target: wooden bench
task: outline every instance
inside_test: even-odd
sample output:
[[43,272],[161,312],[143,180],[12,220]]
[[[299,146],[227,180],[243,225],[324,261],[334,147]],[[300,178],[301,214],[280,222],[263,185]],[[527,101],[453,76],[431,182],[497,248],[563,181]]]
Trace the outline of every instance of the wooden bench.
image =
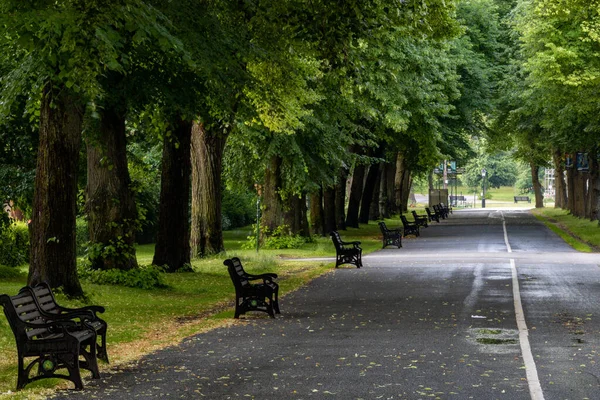
[[[266,312],[271,318],[275,317],[275,313],[280,313],[278,302],[278,293],[279,285],[272,280],[277,278],[277,274],[271,273],[257,274],[259,275],[250,274],[245,271],[239,258],[234,257],[223,262],[228,267],[228,271],[235,288],[235,311],[234,318],[238,319],[240,315],[250,311],[259,311]],[[252,283],[251,281],[261,280],[263,283]]]
[[514,196],[514,203],[517,203],[519,201],[528,201],[526,202],[531,203],[531,198],[530,200],[529,196]]
[[443,219],[445,219],[449,216],[448,215],[445,209],[442,208],[441,205],[437,204],[438,205],[433,205],[433,208],[436,213]]
[[447,218],[448,217],[450,213],[451,215],[453,212],[453,210],[451,206],[444,203],[439,203],[440,207],[443,209],[446,214]]
[[400,229],[391,229],[393,230],[388,229],[384,221],[381,221],[378,223],[382,234],[382,238],[383,244],[382,249],[389,245],[392,245],[401,248],[402,246],[401,241],[402,233]]
[[408,221],[404,215],[401,215],[400,218],[402,222],[404,230],[404,236],[411,235],[420,236],[420,232],[419,227],[415,222],[412,222]]
[[415,210],[411,210],[412,216],[413,214],[414,221],[418,226],[423,227],[428,227],[428,216],[424,215],[419,215]]
[[425,210],[428,216],[430,222],[435,221],[439,223],[440,221],[440,216],[438,212],[434,210],[434,212],[433,213],[429,207],[425,207]]
[[341,237],[337,231],[332,231],[330,234],[331,237],[336,250],[336,263],[335,267],[338,268],[339,265],[346,264],[350,264],[354,265],[358,268],[362,268],[362,249],[359,241],[346,242],[342,241]]
[[109,363],[106,346],[107,323],[96,314],[105,312],[105,308],[98,305],[94,305],[77,308],[69,308],[61,306],[57,303],[50,287],[45,281],[33,287],[26,286],[20,291],[30,291],[38,305],[42,314],[47,317],[59,316],[63,318],[67,318],[83,316],[88,324],[95,329],[99,341],[96,345],[97,353],[97,358]]
[[[82,312],[80,316],[71,315],[70,317],[54,316],[50,317],[42,313],[30,290],[24,290],[14,296],[0,295],[0,302],[16,340],[18,359],[18,371],[17,390],[24,388],[28,383],[47,378],[60,378],[72,381],[78,390],[84,389],[79,368],[90,370],[93,379],[100,379],[96,355],[96,343],[97,337],[95,329],[87,323],[86,319],[90,317],[91,312]],[[56,371],[67,369],[67,374]],[[36,371],[32,374],[33,367],[37,367]]]

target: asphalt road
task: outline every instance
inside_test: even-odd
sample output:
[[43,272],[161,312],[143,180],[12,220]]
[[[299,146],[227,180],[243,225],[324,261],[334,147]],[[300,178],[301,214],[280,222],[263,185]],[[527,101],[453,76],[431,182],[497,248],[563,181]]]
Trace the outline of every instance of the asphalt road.
[[87,381],[84,392],[61,391],[56,398],[109,399],[139,398],[226,399],[516,399],[600,399],[600,336],[600,256],[578,254],[525,211],[484,209],[455,212],[450,218],[423,230],[420,238],[405,238],[401,249],[388,248],[364,257],[362,269],[344,267],[322,277],[280,300],[281,316],[274,320],[258,316],[241,319],[230,327],[218,329],[185,339],[180,345],[153,353],[132,366],[94,381]]

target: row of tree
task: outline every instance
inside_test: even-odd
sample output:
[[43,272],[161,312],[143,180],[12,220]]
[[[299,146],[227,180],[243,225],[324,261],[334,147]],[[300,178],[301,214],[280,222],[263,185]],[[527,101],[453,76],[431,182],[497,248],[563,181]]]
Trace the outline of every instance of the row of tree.
[[[463,165],[473,156],[472,137],[488,133],[488,140],[498,148],[531,136],[530,145],[519,145],[519,156],[551,142],[539,137],[547,125],[533,110],[547,110],[533,100],[547,93],[531,84],[533,51],[527,50],[535,35],[523,28],[527,21],[526,10],[537,10],[537,2],[482,0],[324,1],[298,2],[290,0],[187,0],[172,2],[153,0],[113,0],[96,3],[80,0],[22,2],[15,0],[0,0],[0,44],[3,54],[0,65],[1,158],[13,167],[0,169],[9,197],[28,196],[29,185],[21,184],[35,174],[31,218],[31,256],[29,282],[47,281],[73,295],[81,294],[75,262],[75,220],[83,191],[91,245],[88,252],[92,269],[136,269],[135,233],[143,219],[130,174],[131,144],[162,142],[159,219],[154,263],[173,271],[189,268],[190,258],[223,251],[221,200],[223,186],[244,191],[257,187],[262,197],[264,233],[285,225],[291,234],[323,233],[405,210],[412,180],[418,175],[427,175],[443,159],[454,159]],[[539,166],[545,153],[536,150],[531,166]],[[585,30],[593,40],[594,26],[587,24]],[[352,186],[346,199],[346,181]]]
[[542,206],[542,190],[538,175],[539,168],[552,165],[555,171],[556,206],[567,209],[575,216],[598,220],[600,211],[599,128],[600,105],[598,98],[600,79],[600,60],[597,56],[600,46],[600,10],[596,3],[576,0],[555,1],[545,0],[519,0],[507,18],[512,34],[510,73],[504,85],[495,125],[497,135],[492,136],[496,147],[516,147],[516,155],[531,166],[537,208]]

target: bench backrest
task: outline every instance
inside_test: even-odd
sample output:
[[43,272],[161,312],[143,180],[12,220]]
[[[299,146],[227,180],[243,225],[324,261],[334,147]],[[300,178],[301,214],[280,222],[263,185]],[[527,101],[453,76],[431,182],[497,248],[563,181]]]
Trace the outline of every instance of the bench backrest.
[[61,311],[49,286],[45,281],[31,288],[37,300],[40,307],[44,312],[54,314],[60,314]]
[[384,234],[388,232],[389,231],[384,221],[380,221],[378,224],[382,233]]
[[407,225],[411,224],[409,222],[404,215],[400,215],[400,218],[403,224],[403,225]]
[[24,291],[14,296],[0,295],[0,304],[2,304],[5,314],[18,344],[31,340],[41,339],[49,333],[48,329],[44,327],[37,328],[29,326],[28,324],[45,324],[46,322],[41,313],[31,293]]
[[336,231],[331,231],[330,234],[331,237],[336,250],[340,250],[343,249],[342,241],[340,236],[338,232]]
[[236,290],[241,290],[252,285],[250,282],[243,267],[240,259],[234,256],[233,258],[225,260],[224,263],[228,268],[228,272]]

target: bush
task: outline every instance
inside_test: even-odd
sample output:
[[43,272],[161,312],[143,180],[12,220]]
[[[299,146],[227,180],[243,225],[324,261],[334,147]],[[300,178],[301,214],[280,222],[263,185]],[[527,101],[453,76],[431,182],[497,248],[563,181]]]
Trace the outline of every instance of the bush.
[[89,234],[87,221],[84,217],[80,217],[76,219],[76,248],[77,256],[82,256],[86,254],[89,243]]
[[126,270],[113,269],[105,270],[92,270],[87,263],[79,266],[78,271],[79,278],[91,283],[105,285],[116,285],[144,289],[149,289],[165,287],[161,277],[161,269],[155,266],[144,266],[136,269]]
[[11,267],[1,266],[0,267],[0,278],[1,280],[10,279],[22,278],[26,278],[26,275],[19,269]]
[[[296,235],[292,235],[288,234],[288,226],[282,225],[278,227],[270,234],[267,229],[264,232],[265,238],[260,246],[265,249],[296,249],[301,247],[306,243],[312,242],[314,239]],[[247,242],[241,247],[245,249],[252,249],[256,247],[256,235],[247,237]],[[257,232],[254,224],[253,226],[253,232]]]
[[225,189],[223,190],[222,203],[222,216],[223,230],[235,229],[236,228],[246,226],[255,221],[256,217],[256,195],[249,192],[239,192]]
[[29,233],[27,223],[21,222],[7,223],[5,222],[0,225],[0,265],[11,267],[16,267],[25,264],[29,262]]

